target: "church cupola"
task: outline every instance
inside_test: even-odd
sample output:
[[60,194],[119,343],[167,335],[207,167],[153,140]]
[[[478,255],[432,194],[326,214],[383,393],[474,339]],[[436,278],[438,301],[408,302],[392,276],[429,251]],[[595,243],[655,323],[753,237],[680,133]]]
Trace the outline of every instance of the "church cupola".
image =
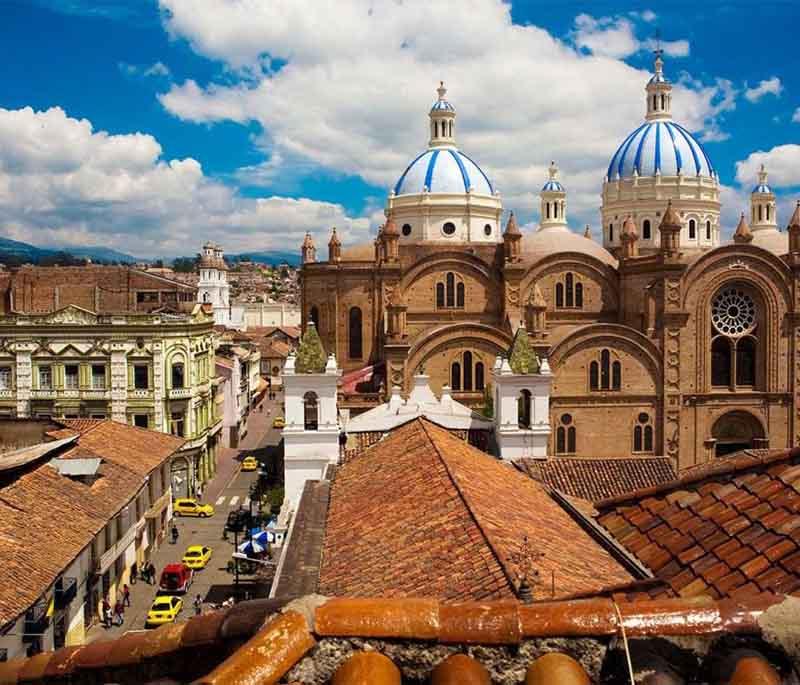
[[654,70],[654,74],[646,86],[647,99],[646,108],[646,120],[651,121],[668,120],[672,118],[671,113],[671,97],[672,85],[666,78],[663,73],[663,68],[662,51],[659,47],[655,52]]
[[751,226],[753,231],[769,229],[777,230],[776,203],[776,199],[774,194],[768,184],[768,175],[763,163],[758,173],[758,183],[753,189],[751,195]]
[[303,264],[312,263],[316,262],[316,248],[310,232],[307,232],[301,247],[302,261]]
[[437,89],[438,98],[432,107],[429,113],[430,123],[430,134],[429,147],[434,147],[455,146],[455,109],[445,98],[447,91],[442,81],[440,85]]
[[328,244],[329,250],[329,262],[337,262],[341,261],[341,242],[338,237],[337,232],[335,227],[333,227],[331,237]]
[[746,220],[744,212],[741,212],[740,220],[735,231],[733,238],[735,243],[740,244],[745,244],[749,243],[753,240],[753,236],[751,229]]
[[559,170],[555,162],[551,161],[548,170],[549,178],[542,188],[540,196],[540,206],[541,216],[540,229],[555,228],[567,228],[566,213],[566,192],[559,180]]
[[521,240],[522,236],[517,224],[513,211],[511,211],[509,217],[503,236],[505,259],[510,262],[516,262],[520,260],[521,256],[520,252],[521,246]]

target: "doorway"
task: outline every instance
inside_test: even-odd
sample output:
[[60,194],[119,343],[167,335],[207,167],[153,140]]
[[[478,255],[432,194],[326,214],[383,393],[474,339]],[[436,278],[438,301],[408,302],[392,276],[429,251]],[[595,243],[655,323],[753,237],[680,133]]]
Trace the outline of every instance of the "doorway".
[[715,457],[722,457],[746,449],[763,446],[766,444],[764,431],[762,425],[752,414],[742,411],[732,411],[719,418],[715,423],[712,430],[712,436],[715,440]]

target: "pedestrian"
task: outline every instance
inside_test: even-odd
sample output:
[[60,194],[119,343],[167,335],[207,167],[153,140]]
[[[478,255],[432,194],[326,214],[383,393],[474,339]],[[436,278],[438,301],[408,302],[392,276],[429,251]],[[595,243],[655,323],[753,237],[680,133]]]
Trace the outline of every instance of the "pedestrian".
[[124,622],[124,608],[123,603],[121,599],[117,599],[115,603],[114,610],[114,618],[118,625],[122,626]]
[[103,625],[107,628],[111,628],[111,606],[107,597],[104,597],[102,602],[101,609],[102,619]]
[[200,594],[197,594],[193,602],[195,613],[195,615],[200,615],[202,612],[202,598]]
[[149,584],[156,584],[156,570],[154,565],[152,562],[148,562],[148,568]]
[[123,606],[131,607],[130,594],[130,589],[128,585],[124,583],[122,592],[123,598]]
[[137,575],[138,571],[137,562],[134,562],[132,565],[130,575],[130,579],[131,585],[136,584],[137,580]]
[[177,544],[179,533],[177,526],[175,523],[173,523],[171,529],[172,544]]

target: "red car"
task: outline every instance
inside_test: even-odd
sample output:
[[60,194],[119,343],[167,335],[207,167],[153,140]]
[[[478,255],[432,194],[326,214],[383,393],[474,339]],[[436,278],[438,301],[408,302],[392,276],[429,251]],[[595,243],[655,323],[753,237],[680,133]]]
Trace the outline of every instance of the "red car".
[[167,593],[185,594],[188,590],[193,578],[193,571],[182,563],[175,563],[166,565],[161,574],[159,585],[161,591]]

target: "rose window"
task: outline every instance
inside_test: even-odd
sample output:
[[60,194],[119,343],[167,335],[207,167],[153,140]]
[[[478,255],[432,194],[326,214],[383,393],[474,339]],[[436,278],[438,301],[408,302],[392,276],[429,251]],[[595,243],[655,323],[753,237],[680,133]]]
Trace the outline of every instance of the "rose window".
[[755,304],[751,297],[743,291],[736,288],[728,288],[721,291],[714,299],[712,303],[712,323],[719,333],[729,336],[739,336],[749,332],[756,326],[756,315]]

